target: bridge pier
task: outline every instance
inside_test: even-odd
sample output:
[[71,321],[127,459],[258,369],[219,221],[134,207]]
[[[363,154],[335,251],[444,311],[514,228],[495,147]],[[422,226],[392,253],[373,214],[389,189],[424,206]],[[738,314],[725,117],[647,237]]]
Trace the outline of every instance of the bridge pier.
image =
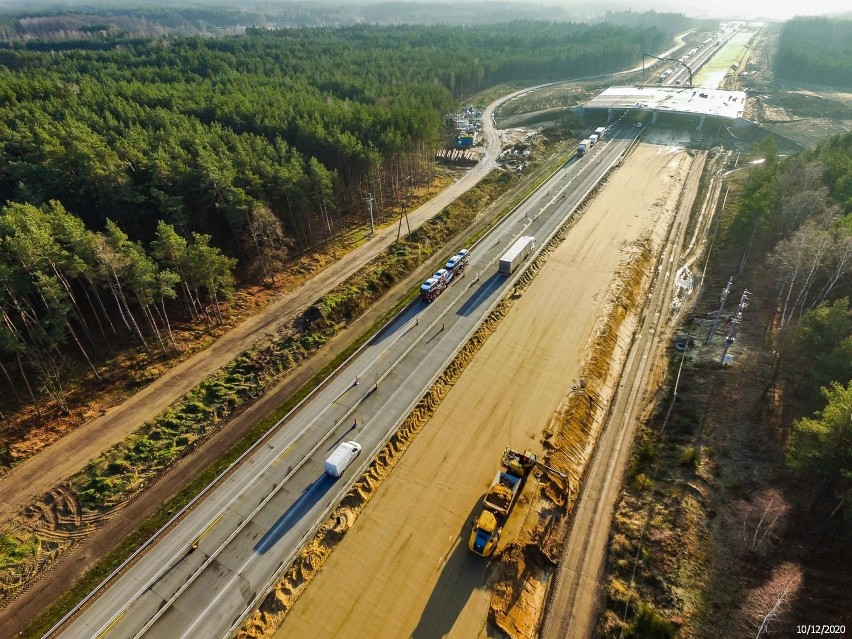
[[703,125],[705,121],[705,117],[703,114],[700,118],[698,126],[696,130],[698,132],[702,131]]
[[651,124],[656,124],[658,113],[657,111],[653,111],[652,113],[652,117]]

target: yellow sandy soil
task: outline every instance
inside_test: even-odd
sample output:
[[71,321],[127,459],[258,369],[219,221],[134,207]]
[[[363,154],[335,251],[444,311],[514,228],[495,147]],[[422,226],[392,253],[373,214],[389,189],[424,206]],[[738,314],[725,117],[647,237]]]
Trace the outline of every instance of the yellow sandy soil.
[[[489,600],[489,563],[466,550],[470,526],[506,446],[541,452],[540,435],[575,381],[584,349],[614,276],[631,245],[658,217],[660,201],[686,154],[672,147],[641,144],[591,205],[459,379],[387,481],[375,495],[279,628],[277,638],[416,637],[484,637]],[[513,528],[526,516],[523,502],[515,511],[501,541],[510,542]]]

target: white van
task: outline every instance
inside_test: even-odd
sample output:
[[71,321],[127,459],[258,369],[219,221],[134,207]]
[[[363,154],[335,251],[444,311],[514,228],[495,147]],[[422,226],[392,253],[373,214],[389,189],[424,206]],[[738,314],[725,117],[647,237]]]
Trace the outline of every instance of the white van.
[[329,456],[325,461],[325,472],[329,475],[336,478],[340,477],[345,470],[350,464],[361,452],[361,445],[353,441],[340,443],[337,447]]

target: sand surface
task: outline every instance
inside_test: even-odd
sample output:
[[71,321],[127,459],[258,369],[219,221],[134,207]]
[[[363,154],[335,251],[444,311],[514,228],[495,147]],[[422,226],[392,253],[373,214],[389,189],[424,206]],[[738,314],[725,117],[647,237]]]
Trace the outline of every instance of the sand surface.
[[[624,249],[641,236],[657,220],[659,208],[679,166],[689,158],[678,146],[642,144],[613,176],[481,350],[328,561],[298,601],[275,636],[279,638],[448,637],[484,637],[488,603],[489,562],[467,551],[469,528],[506,446],[541,453],[540,435],[559,404],[575,382],[585,346],[611,282],[625,256]],[[515,524],[525,517],[523,497],[503,535],[503,542],[509,541]]]

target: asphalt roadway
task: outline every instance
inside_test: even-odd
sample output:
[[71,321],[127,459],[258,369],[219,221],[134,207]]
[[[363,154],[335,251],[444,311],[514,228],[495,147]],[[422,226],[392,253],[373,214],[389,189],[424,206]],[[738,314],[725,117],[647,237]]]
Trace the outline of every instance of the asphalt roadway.
[[[260,601],[310,537],[513,282],[523,267],[509,277],[497,273],[497,261],[519,235],[534,235],[537,239],[536,251],[557,230],[634,141],[640,130],[624,123],[582,158],[567,163],[470,250],[468,271],[431,304],[417,301],[397,316],[283,421],[223,480],[210,489],[182,519],[157,536],[144,552],[104,588],[102,594],[66,625],[61,637],[131,638],[135,637],[218,638],[229,636]],[[323,473],[323,461],[340,441],[359,441],[364,451],[337,481]]]
[[[710,43],[695,54],[687,63],[693,75],[698,73],[702,66],[726,45],[737,31],[732,31],[717,39]],[[661,84],[666,85],[681,85],[689,87],[691,78],[688,70],[682,65],[668,65],[674,72]]]

